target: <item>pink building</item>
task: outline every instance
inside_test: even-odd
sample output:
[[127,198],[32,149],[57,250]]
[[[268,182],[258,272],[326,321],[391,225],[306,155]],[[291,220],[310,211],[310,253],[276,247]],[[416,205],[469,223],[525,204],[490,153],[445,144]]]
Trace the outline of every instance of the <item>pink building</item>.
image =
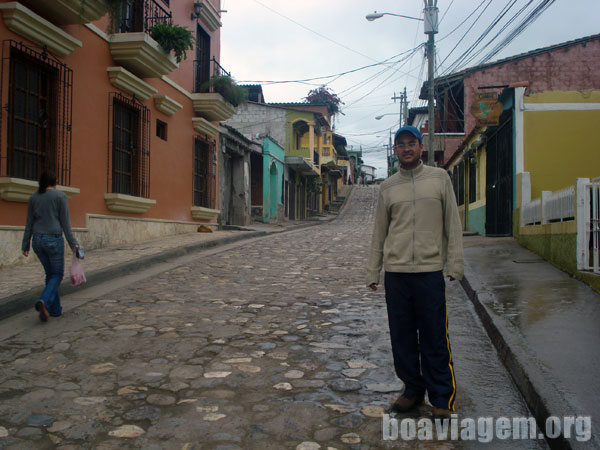
[[[470,68],[435,79],[436,107],[436,134],[440,136],[436,140],[436,162],[440,165],[448,161],[464,140],[475,127],[477,119],[469,112],[477,93],[499,92],[508,87],[527,87],[526,94],[555,90],[584,90],[600,88],[600,34],[586,37],[527,52],[493,62]],[[415,111],[411,114],[415,120],[411,122],[417,126],[423,125],[418,120],[420,111]],[[427,82],[421,89],[421,99],[427,99]],[[427,127],[425,123],[421,130],[426,133]]]

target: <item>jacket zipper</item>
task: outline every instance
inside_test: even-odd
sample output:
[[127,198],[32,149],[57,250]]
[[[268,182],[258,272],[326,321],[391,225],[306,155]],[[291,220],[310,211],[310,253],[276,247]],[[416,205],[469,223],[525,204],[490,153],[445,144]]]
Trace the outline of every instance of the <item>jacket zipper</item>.
[[413,268],[416,264],[415,259],[415,251],[416,229],[416,196],[415,187],[414,172],[415,171],[411,170],[412,183],[413,193],[413,235],[412,244]]

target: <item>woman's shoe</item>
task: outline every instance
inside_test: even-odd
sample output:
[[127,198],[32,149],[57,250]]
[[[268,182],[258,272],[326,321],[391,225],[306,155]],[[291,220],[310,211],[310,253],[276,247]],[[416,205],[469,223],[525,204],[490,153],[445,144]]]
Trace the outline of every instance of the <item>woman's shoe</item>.
[[35,308],[39,313],[39,317],[40,321],[44,322],[48,322],[49,314],[45,306],[44,302],[40,300],[36,303]]

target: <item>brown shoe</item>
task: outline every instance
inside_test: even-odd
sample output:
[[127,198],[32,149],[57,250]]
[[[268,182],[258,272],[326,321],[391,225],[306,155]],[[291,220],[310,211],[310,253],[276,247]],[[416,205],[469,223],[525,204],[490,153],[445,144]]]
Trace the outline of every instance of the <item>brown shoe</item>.
[[35,308],[39,313],[39,317],[40,321],[44,322],[48,322],[49,314],[45,306],[44,302],[40,300],[36,303]]
[[433,419],[450,419],[451,417],[452,412],[448,409],[440,408],[434,406],[433,409]]
[[411,410],[420,405],[423,401],[423,396],[408,397],[401,395],[391,404],[391,411],[396,412],[407,412]]

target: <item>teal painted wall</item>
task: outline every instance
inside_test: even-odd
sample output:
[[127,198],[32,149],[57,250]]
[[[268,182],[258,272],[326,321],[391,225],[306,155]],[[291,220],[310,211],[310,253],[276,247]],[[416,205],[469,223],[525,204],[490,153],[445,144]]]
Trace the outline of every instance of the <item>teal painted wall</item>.
[[486,209],[485,205],[473,210],[469,209],[468,216],[468,227],[469,231],[474,231],[483,236],[485,236],[486,213]]
[[[282,204],[283,181],[283,177],[285,154],[285,149],[268,137],[263,138],[263,221],[266,223],[276,218],[278,204]],[[271,170],[273,165],[275,166],[273,171]]]

